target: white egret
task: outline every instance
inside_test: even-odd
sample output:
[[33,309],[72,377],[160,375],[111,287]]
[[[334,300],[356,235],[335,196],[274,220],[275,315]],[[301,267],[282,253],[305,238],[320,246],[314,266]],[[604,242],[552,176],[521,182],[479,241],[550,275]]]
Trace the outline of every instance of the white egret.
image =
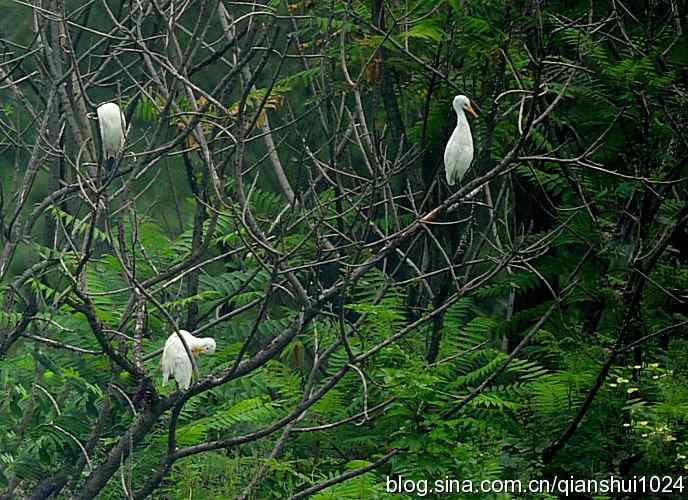
[[[180,389],[187,390],[191,384],[193,366],[189,358],[182,342],[176,332],[173,332],[166,341],[162,356],[163,385],[165,385],[171,376],[175,379]],[[185,330],[179,330],[193,356],[195,356],[201,353],[211,353],[215,352],[216,346],[215,340],[209,337],[203,338],[198,338],[194,336],[189,332]]]
[[115,160],[124,147],[125,142],[126,124],[125,117],[117,103],[109,102],[98,106],[97,113],[103,152],[103,159],[105,163],[112,159],[111,167]]
[[465,95],[457,95],[453,101],[453,107],[457,115],[457,124],[445,148],[444,157],[445,170],[447,183],[452,186],[458,181],[460,182],[470,167],[474,153],[472,135],[464,110],[469,112],[473,116],[477,118],[477,114],[471,104],[470,100]]

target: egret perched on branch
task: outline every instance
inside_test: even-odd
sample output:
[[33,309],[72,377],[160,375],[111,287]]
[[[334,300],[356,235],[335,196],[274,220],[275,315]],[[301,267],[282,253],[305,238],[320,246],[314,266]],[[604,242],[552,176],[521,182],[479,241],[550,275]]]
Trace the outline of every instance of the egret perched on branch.
[[445,148],[444,157],[445,170],[447,183],[452,186],[458,181],[460,182],[470,167],[473,157],[474,152],[471,131],[464,110],[468,111],[471,115],[477,118],[477,114],[473,108],[469,99],[463,95],[457,95],[453,101],[453,107],[457,115],[457,124]]
[[109,168],[112,168],[117,157],[124,147],[125,142],[126,124],[125,117],[117,103],[109,102],[98,106],[97,111],[98,120],[103,152],[103,158],[104,162],[109,162]]
[[[168,338],[165,344],[162,356],[163,385],[166,384],[170,376],[175,379],[180,389],[186,390],[190,387],[191,383],[193,367],[192,363],[188,356],[183,344],[176,332],[173,332]],[[193,356],[195,356],[201,353],[211,353],[215,352],[216,346],[215,340],[209,337],[203,338],[194,337],[191,333],[185,330],[179,330]]]

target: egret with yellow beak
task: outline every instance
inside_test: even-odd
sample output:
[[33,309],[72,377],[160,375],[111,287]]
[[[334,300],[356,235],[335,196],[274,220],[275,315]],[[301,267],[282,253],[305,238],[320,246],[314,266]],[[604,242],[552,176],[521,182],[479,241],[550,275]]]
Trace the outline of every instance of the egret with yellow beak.
[[474,153],[472,135],[465,113],[466,110],[473,116],[477,118],[477,114],[471,104],[470,100],[465,95],[457,95],[453,101],[453,107],[457,115],[457,124],[445,148],[444,157],[445,171],[447,183],[452,186],[458,181],[460,182],[470,167]]
[[[193,368],[192,362],[189,358],[182,342],[175,331],[168,338],[165,344],[162,357],[163,386],[169,381],[170,376],[176,380],[178,387],[182,390],[186,390],[190,387],[191,383]],[[189,332],[185,330],[179,330],[192,354],[196,356],[201,353],[214,353],[216,348],[216,344],[214,339],[209,337],[203,338],[198,338],[194,336]]]

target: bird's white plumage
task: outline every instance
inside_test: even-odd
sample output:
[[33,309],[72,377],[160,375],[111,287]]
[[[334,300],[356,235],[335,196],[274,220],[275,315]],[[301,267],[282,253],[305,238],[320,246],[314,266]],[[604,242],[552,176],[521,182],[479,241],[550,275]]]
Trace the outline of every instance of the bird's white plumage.
[[[163,385],[166,384],[170,377],[175,379],[180,389],[186,390],[190,387],[191,383],[193,369],[191,361],[188,356],[183,344],[176,332],[173,332],[168,338],[165,344],[162,356]],[[185,330],[179,330],[194,356],[200,353],[214,353],[216,346],[215,340],[209,337],[203,338],[194,337],[191,333]]]
[[453,107],[457,115],[457,124],[445,148],[444,157],[445,171],[447,183],[452,186],[458,181],[460,182],[470,167],[474,153],[472,136],[465,112],[465,109],[474,116],[477,116],[469,100],[466,96],[460,95],[454,98],[453,103]]
[[103,150],[104,160],[115,159],[123,148],[125,143],[126,122],[125,117],[120,108],[116,103],[109,102],[98,106],[97,111],[100,132]]

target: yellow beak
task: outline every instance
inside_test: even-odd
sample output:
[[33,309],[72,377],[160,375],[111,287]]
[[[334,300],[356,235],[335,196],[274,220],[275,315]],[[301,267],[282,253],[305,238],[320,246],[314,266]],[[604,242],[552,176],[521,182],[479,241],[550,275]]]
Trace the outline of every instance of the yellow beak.
[[474,118],[478,118],[478,115],[470,103],[467,109],[467,110]]
[[191,350],[193,353],[198,354],[202,352],[202,348],[198,347],[195,347],[191,348]]

